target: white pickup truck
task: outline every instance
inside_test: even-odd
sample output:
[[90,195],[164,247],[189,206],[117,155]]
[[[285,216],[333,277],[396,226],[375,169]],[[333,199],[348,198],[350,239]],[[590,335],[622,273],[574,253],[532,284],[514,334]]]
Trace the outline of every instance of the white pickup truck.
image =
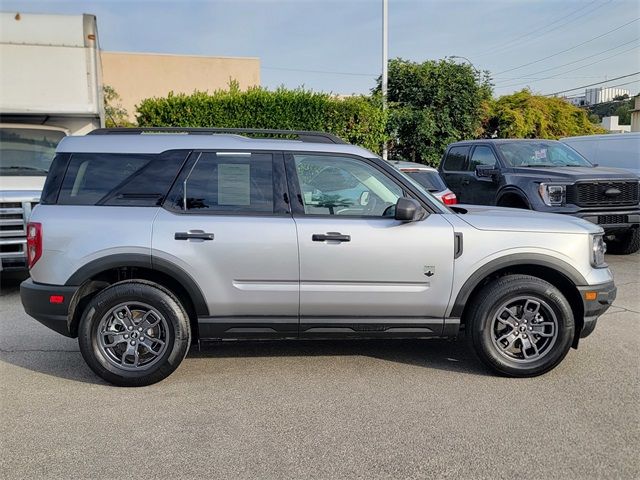
[[1,12],[0,17],[0,122],[0,270],[26,269],[26,222],[34,205],[38,203],[41,191],[58,142],[67,135],[85,134],[104,125],[104,115],[100,58],[96,17],[92,15],[50,15]]

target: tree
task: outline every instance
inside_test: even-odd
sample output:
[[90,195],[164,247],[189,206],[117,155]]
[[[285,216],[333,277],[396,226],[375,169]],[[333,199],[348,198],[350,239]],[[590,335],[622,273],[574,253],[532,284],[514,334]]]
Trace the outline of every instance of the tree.
[[594,123],[600,123],[603,117],[614,116],[619,116],[619,124],[628,125],[631,123],[631,112],[634,108],[634,98],[629,99],[627,94],[616,97],[612,101],[596,104],[589,107],[589,112],[598,120]]
[[307,130],[319,130],[333,133],[351,143],[379,152],[386,138],[385,131],[386,118],[377,99],[363,96],[340,98],[324,93],[313,92],[302,88],[291,90],[282,87],[272,91],[254,86],[242,92],[236,82],[231,82],[228,90],[219,90],[212,92],[195,92],[191,95],[170,93],[167,97],[145,99],[137,107],[137,121],[140,126],[151,126],[249,128]]
[[105,117],[105,124],[107,128],[116,127],[130,126],[133,124],[128,121],[128,114],[126,109],[120,104],[121,98],[114,88],[108,85],[104,85],[103,90]]
[[487,124],[486,135],[504,138],[546,138],[555,139],[566,136],[584,135],[605,132],[590,122],[587,112],[560,98],[535,95],[526,89],[519,92],[501,97],[493,103]]
[[[387,131],[391,138],[389,149],[392,157],[437,165],[447,145],[453,141],[480,136],[484,129],[483,122],[488,113],[491,96],[491,86],[488,73],[478,71],[469,65],[456,63],[448,60],[430,61],[418,63],[399,58],[389,61],[389,79],[388,90],[389,116]],[[378,85],[374,90],[374,94],[380,93],[382,80],[378,78]]]

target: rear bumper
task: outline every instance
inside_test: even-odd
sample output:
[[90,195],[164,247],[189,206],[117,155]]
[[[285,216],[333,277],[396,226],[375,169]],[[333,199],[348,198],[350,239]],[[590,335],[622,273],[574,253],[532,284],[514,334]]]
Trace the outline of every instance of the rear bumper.
[[[49,328],[65,336],[72,337],[69,327],[68,318],[69,306],[78,288],[77,286],[60,286],[35,283],[32,279],[28,279],[20,284],[20,293],[21,299],[25,312],[30,316]],[[63,296],[64,298],[63,302],[52,304],[49,299],[52,295]]]
[[[587,286],[579,286],[578,288],[583,302],[584,312],[584,322],[583,327],[580,333],[580,338],[584,338],[590,335],[595,328],[599,316],[606,312],[613,303],[616,297],[617,289],[613,281],[602,284]],[[595,300],[587,300],[586,296],[588,292],[595,292]]]

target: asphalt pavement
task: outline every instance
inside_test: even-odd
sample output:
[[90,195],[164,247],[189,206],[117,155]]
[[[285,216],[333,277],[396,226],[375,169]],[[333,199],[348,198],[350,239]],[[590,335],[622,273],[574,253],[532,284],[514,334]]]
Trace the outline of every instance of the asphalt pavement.
[[570,478],[640,478],[640,254],[626,257],[608,256],[619,288],[616,304],[601,318],[595,331],[552,372],[532,379],[498,378],[481,366],[463,341],[381,341],[229,343],[209,345],[200,351],[194,349],[171,378],[150,387],[131,389],[108,386],[91,372],[80,355],[76,341],[59,336],[25,315],[20,304],[16,279],[3,278],[0,301],[0,413],[0,478],[110,478],[274,478],[363,478],[500,478],[511,479]]

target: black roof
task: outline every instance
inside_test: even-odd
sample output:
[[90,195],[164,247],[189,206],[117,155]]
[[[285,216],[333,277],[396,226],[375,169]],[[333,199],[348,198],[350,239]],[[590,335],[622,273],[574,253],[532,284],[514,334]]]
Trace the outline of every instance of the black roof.
[[471,145],[480,143],[484,144],[488,143],[493,144],[501,144],[518,142],[529,143],[551,142],[555,143],[559,142],[557,140],[547,139],[524,139],[518,138],[514,139],[504,138],[489,138],[485,139],[466,140],[455,142],[448,145],[450,146],[467,145]]

